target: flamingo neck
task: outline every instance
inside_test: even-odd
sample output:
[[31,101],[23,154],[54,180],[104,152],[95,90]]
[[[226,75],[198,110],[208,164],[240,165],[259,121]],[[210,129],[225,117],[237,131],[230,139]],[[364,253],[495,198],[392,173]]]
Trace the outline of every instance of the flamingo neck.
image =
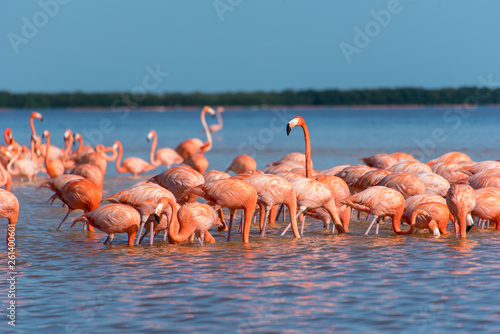
[[65,147],[66,145],[65,153],[67,156],[71,155],[71,148],[73,144],[73,137],[71,134],[65,141]]
[[157,136],[156,132],[152,132],[153,136],[153,140],[150,152],[150,161],[153,166],[157,166],[157,162],[155,159],[155,152],[157,145]]
[[305,122],[303,122],[300,126],[302,127],[304,134],[305,143],[306,167],[305,165],[306,171],[306,178],[312,178],[312,167],[311,152],[310,139],[309,132],[307,126]]
[[33,137],[34,136],[36,136],[36,133],[34,124],[33,119],[35,118],[31,117],[30,118],[30,125]]
[[205,114],[206,114],[205,110],[202,110],[201,115],[201,122],[205,131],[205,133],[207,138],[208,146],[205,148],[204,152],[211,150],[212,146],[212,139],[211,134],[208,128],[205,118]]
[[21,149],[17,143],[16,144],[17,149],[15,154],[8,163],[7,166],[7,171],[12,175],[18,175],[18,173],[14,172],[12,167],[14,163],[19,157],[21,153]]
[[0,187],[3,186],[5,186],[7,191],[10,191],[11,183],[11,179],[10,175],[0,163],[0,171],[2,176],[2,180],[0,183]]
[[4,139],[7,145],[10,145],[11,143],[11,138],[10,140],[8,130],[10,129],[6,129],[4,132]]
[[123,151],[121,143],[118,142],[118,156],[116,162],[116,170],[120,173],[126,173],[127,171],[121,164],[122,154],[123,156]]
[[165,200],[170,206],[172,210],[172,216],[171,221],[169,227],[169,233],[170,237],[174,242],[179,243],[184,241],[190,236],[186,236],[187,233],[182,233],[177,214],[178,213],[177,208],[174,202],[170,198],[166,198]]
[[218,125],[222,128],[223,125],[223,121],[222,116],[220,111],[217,111],[217,113]]
[[80,136],[78,139],[79,145],[76,152],[77,154],[81,154],[83,150],[83,140]]
[[46,143],[45,158],[45,164],[47,170],[49,163],[49,158],[50,140],[50,134],[48,134],[46,139]]

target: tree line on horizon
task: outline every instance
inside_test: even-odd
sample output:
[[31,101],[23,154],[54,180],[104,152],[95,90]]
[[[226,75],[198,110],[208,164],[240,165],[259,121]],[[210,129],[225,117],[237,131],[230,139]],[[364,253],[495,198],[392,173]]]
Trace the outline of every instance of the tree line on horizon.
[[500,104],[500,89],[495,89],[471,87],[456,88],[428,89],[418,88],[366,89],[340,90],[335,89],[321,90],[286,90],[279,92],[262,92],[190,93],[173,93],[134,95],[129,93],[112,92],[108,93],[85,93],[81,92],[59,93],[12,93],[5,91],[0,91],[0,108],[55,108],[78,107],[110,107],[121,108],[125,107],[180,106],[222,105],[241,106],[299,105],[412,105],[416,104],[425,105],[454,104]]

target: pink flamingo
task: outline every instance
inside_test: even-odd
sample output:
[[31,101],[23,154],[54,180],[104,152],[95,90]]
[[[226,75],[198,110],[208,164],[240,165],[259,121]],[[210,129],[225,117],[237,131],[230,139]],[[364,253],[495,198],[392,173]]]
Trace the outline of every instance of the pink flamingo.
[[225,207],[230,210],[230,221],[228,229],[228,241],[230,240],[231,228],[235,212],[239,209],[243,209],[245,218],[244,222],[243,237],[243,242],[248,244],[249,240],[250,225],[257,203],[257,193],[254,187],[247,182],[235,179],[225,179],[214,181],[199,185],[195,187],[187,189],[183,197],[192,194],[202,197],[209,202],[209,204],[220,208]]
[[431,166],[437,163],[451,163],[468,162],[472,161],[470,157],[466,154],[461,152],[449,152],[435,159],[431,160],[426,164],[430,166]]
[[184,160],[175,150],[167,147],[165,148],[161,148],[156,150],[157,144],[157,134],[155,130],[151,130],[147,136],[148,141],[153,140],[150,153],[150,163],[155,167],[162,165],[166,165],[167,169],[171,167],[171,165],[179,164],[183,162]]
[[62,161],[58,159],[54,160],[49,160],[49,153],[52,148],[50,144],[50,134],[48,130],[44,130],[42,138],[46,138],[45,155],[45,165],[47,173],[50,178],[54,178],[63,174],[64,174],[65,170],[64,165]]
[[450,185],[450,183],[443,177],[439,175],[432,172],[425,172],[423,171],[416,174],[416,175],[424,184],[426,189],[425,193],[441,195],[439,196],[445,197]]
[[137,157],[129,157],[123,160],[123,163],[121,163],[122,156],[123,154],[123,150],[122,145],[120,141],[115,141],[113,148],[118,150],[118,156],[116,162],[116,169],[118,173],[131,173],[135,177],[142,173],[155,169],[154,166],[148,163],[142,159]]
[[394,172],[384,177],[377,185],[382,186],[388,187],[394,189],[398,191],[406,198],[416,195],[425,193],[425,186],[421,180],[417,176],[413,174],[401,172]]
[[[184,160],[189,156],[194,154],[198,152],[204,143],[200,139],[196,138],[190,138],[179,144],[175,150]],[[210,142],[209,148],[208,146],[205,151],[211,150],[212,143],[211,135],[209,130],[205,119],[205,115],[207,112],[213,116],[215,115],[215,111],[211,108],[209,106],[205,106],[202,110],[200,115],[201,121],[207,137],[207,142]]]
[[19,203],[16,196],[9,191],[0,188],[0,218],[5,218],[8,220],[7,243],[8,244],[9,234],[14,235],[19,213]]
[[134,246],[134,242],[140,223],[140,217],[138,211],[128,205],[118,204],[109,204],[96,208],[90,212],[87,212],[73,221],[71,228],[78,222],[83,222],[88,225],[96,228],[108,234],[108,236],[104,243],[105,245],[109,241],[111,244],[116,233],[128,233],[128,246]]
[[386,176],[392,173],[392,172],[387,170],[381,169],[377,169],[368,172],[364,174],[358,179],[353,183],[351,188],[353,189],[355,193],[366,189],[370,187],[374,186],[378,183]]
[[[68,209],[67,213],[57,228],[59,230],[71,212],[78,209],[83,210],[85,214],[99,207],[99,204],[101,200],[102,192],[94,183],[86,179],[82,178],[67,182],[60,191],[59,197],[57,194],[53,195],[54,199],[58,197],[67,205]],[[94,230],[89,227],[89,231]]]
[[352,165],[345,164],[343,165],[339,165],[326,170],[319,171],[318,176],[323,175],[330,175],[334,176],[338,173],[340,172],[347,167],[349,167]]
[[498,188],[488,187],[475,190],[475,195],[476,205],[474,209],[471,213],[474,216],[486,221],[490,221],[495,223],[496,230],[500,230],[500,191]]
[[[414,211],[411,212],[410,225],[411,225],[410,230],[412,232],[416,229],[428,229],[433,232],[434,236],[446,235],[447,233],[446,228],[451,215],[448,208],[445,204],[433,202],[428,202],[426,203],[422,203],[415,207]],[[416,220],[418,216],[420,219]]]
[[404,172],[414,174],[416,174],[423,171],[428,172],[432,172],[432,168],[427,165],[417,161],[403,161],[395,164],[389,168],[387,169],[393,172]]
[[[267,164],[268,167],[273,166],[285,164],[293,165],[298,166],[303,166],[306,162],[306,154],[297,152],[293,152],[288,154],[282,158],[276,161]],[[312,161],[311,163],[311,169],[312,167]]]
[[[287,135],[289,135],[292,129],[296,126],[302,127],[304,135],[305,145],[305,162],[306,178],[293,181],[292,184],[296,194],[299,210],[297,217],[309,209],[323,208],[329,213],[333,221],[337,231],[340,234],[345,232],[345,228],[342,224],[338,215],[334,195],[330,189],[329,186],[322,182],[313,179],[312,170],[311,149],[309,132],[306,124],[302,117],[298,116],[290,121],[287,125]],[[301,234],[303,234],[305,219],[303,215],[301,231]],[[290,223],[287,228],[283,231],[282,235],[285,234],[291,225]]]
[[[139,236],[141,236],[144,225],[149,221],[151,226],[140,240],[138,237],[137,244],[150,232],[150,245],[152,245],[154,240],[155,232],[160,231],[160,229],[154,227],[154,209],[159,199],[167,197],[175,200],[174,196],[170,191],[155,183],[145,183],[142,182],[105,198],[102,200],[114,203],[119,203],[129,205],[135,208],[140,213],[141,221]],[[167,215],[170,220],[171,215],[171,211]],[[164,226],[162,230],[166,230],[166,226]],[[166,232],[164,238],[166,237]]]
[[[466,232],[472,228],[473,222],[472,218],[470,214],[474,209],[476,205],[475,192],[473,188],[468,185],[462,184],[454,184],[449,188],[446,199],[447,204],[451,214],[453,215],[458,223],[461,238],[466,238]],[[466,221],[468,220],[469,224],[466,231]]]
[[367,213],[374,216],[374,217],[365,234],[367,235],[375,222],[377,221],[376,234],[378,234],[379,223],[379,219],[387,216],[391,217],[393,230],[397,235],[405,234],[409,234],[413,231],[402,232],[400,228],[400,223],[405,207],[405,201],[403,195],[399,192],[393,189],[381,186],[375,186],[367,189],[352,196],[350,196],[340,201],[340,203],[351,207],[358,211]]
[[203,175],[206,184],[206,182],[208,182],[221,179],[227,179],[231,177],[229,174],[221,171],[215,170],[210,170],[206,172]]
[[389,155],[384,153],[379,153],[381,154],[376,154],[366,158],[357,159],[364,162],[367,166],[372,167],[383,169],[386,169],[392,166],[397,163],[396,159]]
[[209,129],[210,133],[215,133],[219,131],[223,128],[223,122],[222,115],[220,115],[224,112],[224,108],[219,106],[216,110],[216,114],[218,122],[217,124],[213,124],[209,126]]
[[148,182],[153,182],[158,184],[172,192],[178,202],[193,202],[196,200],[197,196],[193,194],[183,199],[184,192],[188,189],[205,183],[204,176],[187,165],[180,165],[182,166],[173,167],[151,178]]
[[160,222],[161,215],[164,206],[169,206],[172,212],[171,217],[171,222],[168,229],[170,240],[175,243],[179,243],[185,241],[193,234],[197,235],[199,242],[203,246],[205,239],[208,242],[215,242],[215,239],[209,234],[208,230],[213,226],[222,227],[222,224],[217,216],[216,212],[207,204],[193,202],[185,204],[178,210],[175,201],[167,197],[159,200],[158,205],[155,210],[155,215],[157,222]]
[[226,172],[232,171],[237,174],[243,173],[247,170],[255,170],[257,165],[254,159],[248,155],[245,154],[238,156],[235,158],[227,169]]

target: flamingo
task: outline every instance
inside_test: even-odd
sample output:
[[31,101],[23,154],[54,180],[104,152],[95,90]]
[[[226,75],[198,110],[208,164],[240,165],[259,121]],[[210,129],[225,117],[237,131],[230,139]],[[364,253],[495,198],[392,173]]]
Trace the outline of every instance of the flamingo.
[[414,174],[416,174],[423,171],[428,172],[432,172],[432,170],[429,166],[418,161],[402,161],[395,164],[389,168],[387,169],[393,172],[404,172]]
[[[316,178],[316,180],[322,182],[328,186],[332,192],[336,204],[341,202],[339,201],[351,195],[349,188],[344,180],[338,177],[331,175],[321,175]],[[338,206],[337,210],[341,222],[346,232],[348,231],[350,222],[351,212],[350,208],[346,206]],[[321,216],[326,217],[325,225],[327,229],[329,228],[330,218],[327,212],[322,209],[318,209],[319,212],[324,214]]]
[[375,170],[377,170],[375,168],[363,165],[353,165],[345,168],[335,174],[335,176],[342,178],[348,185],[351,188],[352,185],[362,176],[368,172]]
[[243,178],[243,180],[251,184],[257,192],[257,203],[261,208],[260,225],[261,233],[261,237],[265,236],[266,224],[271,213],[271,218],[275,213],[271,209],[277,205],[286,205],[289,209],[292,228],[295,237],[300,238],[298,231],[295,213],[297,209],[296,195],[293,187],[291,183],[281,177],[267,174],[263,174],[259,175],[253,175]]
[[365,233],[367,235],[375,222],[377,221],[376,233],[378,235],[379,219],[387,216],[391,217],[393,230],[397,235],[405,234],[409,234],[413,231],[402,232],[400,228],[400,223],[405,207],[405,200],[402,194],[394,189],[381,186],[374,186],[356,194],[348,197],[340,201],[341,204],[347,205],[359,211],[375,216]]
[[31,158],[18,159],[22,151],[18,144],[16,143],[18,147],[17,152],[11,159],[7,165],[7,170],[12,176],[21,178],[26,177],[29,182],[35,180],[37,175],[40,170],[39,165],[33,160],[35,155],[34,152],[34,139],[32,136],[31,141]]
[[460,171],[465,167],[457,163],[451,162],[438,162],[431,166],[433,172],[443,177],[448,180],[450,184],[461,184],[466,182],[468,175]]
[[468,227],[467,225],[467,231],[471,229],[473,223],[472,218],[470,214],[474,209],[476,205],[475,192],[473,188],[468,185],[462,184],[453,184],[449,189],[447,193],[446,202],[451,213],[455,218],[458,223],[460,234],[460,238],[466,238],[466,221],[470,222]]
[[[95,151],[88,152],[84,152],[77,158],[76,162],[79,166],[79,164],[89,164],[97,166],[101,171],[103,176],[105,175],[107,167],[107,162],[114,161],[117,156],[117,151],[114,147],[109,148],[105,148],[105,147],[101,145],[97,145]],[[111,150],[113,154],[109,156],[105,153],[109,151]],[[75,135],[75,139],[76,138],[79,134]]]
[[494,187],[500,189],[500,175],[492,175],[490,176],[484,176],[480,178],[476,178],[470,182],[469,183],[469,184],[472,188],[477,189],[488,187]]
[[193,194],[187,198],[183,198],[184,192],[188,189],[205,183],[203,175],[186,165],[182,165],[180,166],[173,167],[159,174],[152,177],[148,182],[156,183],[172,192],[178,202],[184,201],[185,202],[193,202],[196,200],[197,196]]
[[200,147],[200,153],[195,153],[187,157],[184,161],[184,163],[200,173],[203,174],[208,167],[209,163],[207,159],[205,158],[204,154],[207,148],[210,146],[209,143],[206,143]]
[[405,210],[402,217],[402,221],[410,224],[411,213],[413,212],[418,205],[425,203],[433,202],[437,203],[446,204],[446,199],[441,196],[433,194],[422,194],[418,195],[415,195],[406,199],[405,200]]
[[476,205],[474,209],[471,213],[472,215],[484,220],[490,221],[495,223],[496,230],[500,230],[500,189],[491,187],[481,188],[482,189],[475,190],[475,197]]
[[218,123],[210,125],[209,128],[210,133],[215,133],[219,131],[223,128],[223,122],[222,115],[220,115],[224,112],[224,108],[219,106],[216,110],[216,114]]
[[179,243],[188,239],[191,235],[196,234],[202,247],[206,238],[208,242],[215,242],[215,239],[209,234],[208,230],[213,226],[222,227],[222,224],[217,216],[216,212],[207,204],[194,202],[185,204],[178,210],[175,202],[170,198],[166,197],[159,200],[155,211],[155,215],[157,222],[160,222],[161,215],[163,212],[163,206],[169,206],[172,212],[171,217],[171,222],[168,230],[170,239],[175,243]]
[[210,170],[206,172],[203,175],[206,184],[206,182],[208,182],[221,179],[227,179],[231,177],[230,175],[224,172],[216,170]]
[[[175,150],[184,160],[189,156],[194,154],[198,152],[203,145],[203,143],[200,139],[196,138],[190,138],[179,144]],[[207,147],[205,151],[209,151],[211,149],[212,143],[211,135],[209,130],[205,119],[205,115],[207,112],[213,116],[215,115],[215,111],[211,108],[209,106],[205,106],[202,110],[200,115],[201,121],[207,137],[207,142],[210,142],[209,147]]]
[[441,195],[439,196],[445,197],[450,185],[450,183],[443,177],[439,175],[432,172],[427,172],[423,171],[416,174],[416,175],[424,184],[426,189],[425,193]]
[[495,167],[497,168],[493,168],[480,171],[468,177],[466,183],[469,184],[475,182],[484,177],[491,176],[496,176],[500,175],[500,167]]
[[118,173],[131,173],[135,177],[142,173],[155,169],[155,167],[142,159],[137,157],[129,157],[123,160],[123,163],[121,163],[122,156],[123,154],[123,150],[122,145],[120,141],[115,141],[113,148],[118,150],[118,156],[116,162],[116,169]]
[[42,114],[37,112],[33,111],[30,116],[30,126],[32,134],[32,135],[35,139],[37,137],[35,128],[34,123],[34,119],[38,119],[43,122],[43,118]]
[[392,173],[392,172],[387,170],[381,169],[377,169],[368,172],[364,174],[358,179],[353,183],[351,188],[355,191],[353,192],[358,192],[366,189],[370,187],[374,186],[378,183],[386,176]]
[[[139,236],[141,236],[144,225],[150,220],[150,228],[142,238],[149,232],[150,234],[150,245],[153,245],[154,233],[156,229],[154,226],[154,220],[152,215],[154,214],[154,208],[160,198],[168,197],[175,200],[174,196],[170,191],[155,183],[149,183],[151,182],[143,183],[142,182],[127,189],[125,189],[117,193],[104,198],[103,201],[108,201],[114,203],[126,204],[132,206],[140,213],[141,221]],[[167,215],[170,220],[171,215],[170,211]],[[140,239],[138,239],[136,244],[140,244]]]
[[473,175],[482,171],[495,168],[500,168],[500,161],[480,161],[482,162],[473,163],[469,165],[464,166],[460,166],[459,171],[468,175]]
[[[67,182],[62,188],[59,195],[57,193],[53,195],[53,199],[58,197],[68,206],[68,211],[67,213],[57,228],[59,230],[71,212],[78,209],[83,210],[85,214],[99,207],[99,204],[101,200],[102,194],[101,190],[92,182],[83,178]],[[89,227],[89,231],[93,231],[93,228]]]
[[358,159],[359,160],[364,162],[367,166],[372,167],[383,169],[385,169],[389,168],[397,163],[396,159],[389,155],[384,153],[379,153],[381,154],[376,154],[369,157]]
[[[429,202],[423,203],[415,207],[414,211],[411,212],[410,225],[410,231],[413,232],[415,228],[420,229],[428,229],[433,232],[433,236],[438,236],[447,234],[446,228],[451,215],[448,208],[445,204],[433,202]],[[420,217],[420,220],[417,220],[417,217]]]
[[12,179],[11,174],[7,172],[7,170],[2,166],[4,165],[0,164],[0,174],[2,177],[2,179],[0,181],[0,187],[1,187],[5,186],[5,190],[10,191]]
[[108,241],[112,243],[115,233],[128,233],[128,246],[134,246],[134,242],[140,223],[140,217],[138,211],[128,205],[118,204],[108,204],[97,208],[90,212],[88,212],[74,220],[71,228],[78,222],[83,222],[108,234],[108,236],[104,243],[105,245]]
[[396,152],[389,155],[398,162],[405,161],[417,161],[412,155],[404,152]]
[[[303,166],[306,162],[306,154],[297,152],[293,152],[286,155],[282,158],[276,161],[268,163],[267,165],[268,167],[273,166],[284,164],[288,164],[298,166]],[[311,169],[312,167],[312,161],[311,163]]]
[[161,148],[156,150],[157,144],[157,134],[155,130],[150,130],[147,136],[148,143],[151,139],[153,140],[150,153],[150,163],[155,167],[162,165],[166,165],[167,169],[171,167],[171,165],[180,164],[185,160],[173,149],[169,148]]
[[81,165],[77,165],[72,171],[72,174],[81,176],[87,179],[92,182],[102,190],[104,176],[103,175],[101,171],[97,166],[89,164],[79,164]]
[[384,177],[377,185],[382,186],[388,187],[394,189],[398,191],[403,195],[405,199],[412,196],[425,193],[426,188],[424,184],[416,175],[408,173],[400,172],[394,172]]
[[[305,145],[305,179],[298,179],[292,182],[297,198],[297,205],[299,208],[299,212],[297,213],[297,217],[309,209],[323,208],[329,213],[334,223],[335,228],[339,234],[344,233],[346,229],[341,223],[336,207],[334,195],[330,189],[329,186],[322,182],[313,179],[313,175],[311,155],[311,149],[309,132],[306,124],[303,118],[298,115],[287,124],[287,135],[289,135],[292,129],[296,126],[302,127],[304,135]],[[305,221],[305,216],[303,216],[301,230],[301,236],[303,233]],[[282,233],[284,235],[292,224],[290,224]]]
[[49,160],[49,153],[52,148],[50,144],[50,134],[48,130],[44,130],[42,138],[46,138],[45,155],[45,166],[47,173],[50,178],[54,178],[63,174],[65,170],[64,165],[62,161],[58,159],[54,160]]
[[52,205],[56,198],[61,200],[61,190],[67,183],[71,181],[83,179],[83,177],[79,175],[69,174],[63,174],[63,175],[53,178],[40,184],[37,189],[43,188],[47,188],[53,191],[54,194],[47,202],[51,201]]
[[228,241],[230,240],[231,228],[235,212],[239,209],[243,209],[245,218],[244,220],[243,239],[243,243],[249,243],[249,238],[250,226],[257,202],[257,193],[254,187],[250,184],[242,180],[232,179],[223,179],[221,180],[216,180],[187,189],[183,196],[194,194],[202,197],[209,202],[209,204],[217,206],[221,208],[226,206],[230,211],[230,221],[228,229]]
[[6,218],[8,221],[7,239],[6,240],[8,245],[9,234],[12,236],[15,231],[19,213],[19,203],[17,197],[8,190],[0,189],[0,218]]
[[244,154],[239,156],[235,158],[227,169],[226,172],[232,171],[237,174],[243,173],[247,170],[255,170],[257,166],[257,165],[254,159],[248,155]]
[[461,152],[449,152],[435,159],[431,160],[426,164],[430,166],[431,166],[438,163],[451,163],[468,162],[472,161],[470,157],[466,154]]

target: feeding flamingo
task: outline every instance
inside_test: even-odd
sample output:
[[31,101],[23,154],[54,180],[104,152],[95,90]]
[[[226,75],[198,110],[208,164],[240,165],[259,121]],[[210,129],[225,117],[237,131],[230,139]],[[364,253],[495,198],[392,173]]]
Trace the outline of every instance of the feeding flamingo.
[[[468,185],[462,184],[453,184],[449,189],[447,193],[446,200],[450,212],[455,218],[458,223],[460,234],[460,238],[466,238],[466,232],[472,228],[473,221],[470,214],[474,209],[476,205],[475,192],[473,188]],[[469,223],[466,229],[466,224],[467,220]]]
[[115,233],[128,233],[128,245],[133,246],[140,222],[140,217],[138,211],[128,205],[120,204],[108,204],[97,208],[90,212],[88,212],[74,220],[71,228],[78,222],[83,222],[108,234],[108,236],[104,243],[105,245],[108,241],[112,243]]
[[232,171],[237,174],[243,173],[247,170],[255,170],[257,166],[257,165],[254,159],[248,155],[244,154],[239,156],[235,158],[227,169],[226,172]]
[[176,243],[182,242],[186,240],[193,234],[197,235],[199,242],[203,246],[205,240],[212,243],[216,241],[215,240],[208,231],[212,226],[222,227],[222,224],[213,208],[206,204],[194,202],[192,203],[187,203],[178,210],[175,202],[170,198],[166,197],[159,200],[158,204],[155,210],[155,215],[157,222],[159,222],[165,206],[169,206],[172,212],[171,216],[171,220],[168,231],[170,240]]

